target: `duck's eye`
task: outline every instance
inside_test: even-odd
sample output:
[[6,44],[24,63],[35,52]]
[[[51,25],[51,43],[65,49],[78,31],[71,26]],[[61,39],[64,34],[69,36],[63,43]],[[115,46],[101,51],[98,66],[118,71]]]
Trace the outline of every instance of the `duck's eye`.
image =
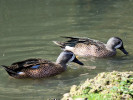
[[119,40],[118,44],[122,43],[120,42]]

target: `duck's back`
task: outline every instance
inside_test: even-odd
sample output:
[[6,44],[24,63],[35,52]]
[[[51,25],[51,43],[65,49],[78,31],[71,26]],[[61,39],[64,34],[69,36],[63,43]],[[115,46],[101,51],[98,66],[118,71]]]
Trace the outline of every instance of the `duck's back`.
[[75,53],[76,55],[83,56],[90,56],[101,57],[105,57],[112,56],[116,54],[116,51],[111,51],[106,48],[106,44],[104,44],[104,43],[97,40],[95,40],[87,38],[70,38],[70,40],[66,42],[66,45],[73,47],[73,49],[68,47],[65,48],[68,49]]

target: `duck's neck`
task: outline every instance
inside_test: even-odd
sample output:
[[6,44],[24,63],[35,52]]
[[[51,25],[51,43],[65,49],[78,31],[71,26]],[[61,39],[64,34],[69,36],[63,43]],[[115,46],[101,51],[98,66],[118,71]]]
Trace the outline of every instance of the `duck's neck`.
[[56,64],[62,65],[60,66],[64,69],[67,69],[67,67],[66,63],[62,62],[64,61],[58,61],[57,59]]
[[106,44],[106,48],[111,51],[116,51],[116,50],[113,45],[110,45]]

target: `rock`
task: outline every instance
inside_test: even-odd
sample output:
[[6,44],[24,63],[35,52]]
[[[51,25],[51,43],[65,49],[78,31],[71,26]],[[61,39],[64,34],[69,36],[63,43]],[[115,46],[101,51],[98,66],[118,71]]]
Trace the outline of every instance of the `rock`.
[[133,99],[133,73],[132,71],[128,72],[120,72],[115,71],[111,72],[104,72],[99,74],[95,77],[92,79],[88,79],[82,84],[78,86],[74,85],[71,87],[70,92],[71,93],[69,93],[62,98],[65,98],[66,96],[66,99],[61,99],[64,100],[72,100],[74,97],[74,100],[88,100],[86,99],[90,97],[88,96],[92,96],[94,99],[99,96],[99,98],[110,98],[111,100],[122,99],[122,100],[129,99]]

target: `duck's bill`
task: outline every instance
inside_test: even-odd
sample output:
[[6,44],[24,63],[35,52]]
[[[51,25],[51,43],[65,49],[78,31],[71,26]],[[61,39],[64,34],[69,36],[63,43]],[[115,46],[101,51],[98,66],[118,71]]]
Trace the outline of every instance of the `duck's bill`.
[[128,53],[124,48],[120,48],[120,49],[124,54],[128,55]]
[[85,65],[81,62],[75,57],[76,58],[72,61],[80,65]]

